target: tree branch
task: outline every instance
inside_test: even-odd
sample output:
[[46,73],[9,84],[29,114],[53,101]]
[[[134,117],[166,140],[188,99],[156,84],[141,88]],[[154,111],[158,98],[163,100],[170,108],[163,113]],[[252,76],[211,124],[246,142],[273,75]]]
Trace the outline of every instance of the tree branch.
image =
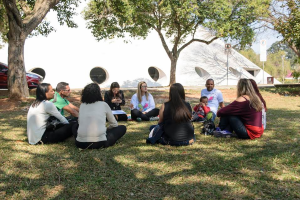
[[7,12],[6,12],[9,19],[11,19],[8,21],[15,21],[19,27],[20,28],[22,28],[23,23],[22,22],[22,18],[18,9],[16,5],[16,1],[14,0],[3,0],[3,3],[5,7]]
[[170,59],[174,58],[173,57],[172,53],[169,49],[168,45],[167,45],[164,37],[162,33],[161,34],[161,30],[155,27],[154,26],[154,30],[156,30],[161,40],[163,46],[166,52]]
[[219,38],[215,36],[209,41],[208,41],[200,39],[194,39],[194,38],[192,39],[181,47],[178,51],[178,53],[179,55],[181,51],[192,43],[195,42],[199,42],[204,43],[208,45],[214,41],[215,40]]
[[25,17],[25,18],[23,21],[24,24],[26,28],[26,33],[29,34],[40,24],[45,17],[49,10],[59,3],[60,0],[37,0],[35,4],[34,8],[31,14]]
[[22,9],[25,14],[25,16],[30,15],[32,11],[30,7],[29,8],[28,4],[23,0],[18,1],[20,2],[20,5]]

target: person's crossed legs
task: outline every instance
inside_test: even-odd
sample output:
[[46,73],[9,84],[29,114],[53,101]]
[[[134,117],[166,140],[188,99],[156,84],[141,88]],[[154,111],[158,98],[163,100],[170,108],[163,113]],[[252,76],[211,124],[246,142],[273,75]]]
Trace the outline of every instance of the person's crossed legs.
[[221,130],[227,130],[231,132],[235,132],[239,138],[244,139],[250,139],[249,134],[248,136],[247,130],[244,125],[240,118],[237,116],[223,116],[225,117],[221,117],[220,120],[219,126]]
[[136,109],[131,110],[131,116],[132,120],[137,120],[135,119],[140,118],[144,121],[149,121],[151,117],[155,117],[158,116],[159,112],[159,109],[157,108],[155,108],[153,109],[145,114],[144,114],[140,111]]

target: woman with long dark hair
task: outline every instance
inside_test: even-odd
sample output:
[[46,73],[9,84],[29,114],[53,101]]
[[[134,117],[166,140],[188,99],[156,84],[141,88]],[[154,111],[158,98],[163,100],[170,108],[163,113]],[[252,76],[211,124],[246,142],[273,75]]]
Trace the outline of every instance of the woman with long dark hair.
[[[111,110],[121,110],[121,106],[124,106],[125,104],[125,100],[123,92],[120,88],[119,84],[117,82],[113,82],[110,87],[110,90],[105,92],[105,94],[104,101],[110,106]],[[127,115],[125,114],[118,114],[114,115],[117,121],[127,121]]]
[[237,99],[233,102],[225,107],[220,109],[217,113],[217,115],[220,119],[219,130],[215,131],[214,134],[216,136],[222,136],[222,134],[227,134],[224,132],[230,132],[234,131],[240,139],[253,139],[261,137],[263,133],[264,129],[262,123],[262,111],[263,105],[260,99],[257,95],[254,89],[250,80],[248,79],[240,79],[237,86]]
[[[27,116],[27,132],[28,140],[30,144],[49,143],[55,143],[63,141],[72,135],[72,124],[70,124],[65,117],[60,114],[54,104],[48,100],[53,99],[54,91],[51,85],[47,83],[43,83],[37,86],[36,93],[36,99],[30,107]],[[46,123],[50,116],[53,116],[59,120],[63,125],[56,129],[50,128],[52,129],[46,129]]]
[[[118,126],[117,122],[113,115],[111,110],[107,103],[104,102],[101,95],[101,91],[99,85],[95,83],[90,84],[86,85],[82,92],[81,100],[82,104],[80,105],[78,122],[79,122],[78,130],[73,130],[76,137],[75,143],[78,148],[87,149],[96,149],[104,147],[108,147],[113,145],[125,134],[126,130],[126,126],[122,125]],[[107,119],[110,126],[106,127],[106,119]]]
[[140,120],[147,121],[153,121],[157,120],[157,117],[159,113],[159,109],[155,108],[155,104],[153,96],[148,92],[148,90],[146,82],[142,81],[138,83],[138,85],[137,92],[132,96],[131,101],[131,117],[133,120],[142,121]]
[[185,92],[183,87],[180,83],[176,83],[171,85],[169,93],[169,101],[163,104],[160,110],[159,115],[160,116],[159,121],[159,126],[163,126],[163,133],[159,143],[166,145],[181,146],[194,144],[195,140],[194,129],[192,123],[191,124],[192,111],[191,107],[189,103],[185,101]]

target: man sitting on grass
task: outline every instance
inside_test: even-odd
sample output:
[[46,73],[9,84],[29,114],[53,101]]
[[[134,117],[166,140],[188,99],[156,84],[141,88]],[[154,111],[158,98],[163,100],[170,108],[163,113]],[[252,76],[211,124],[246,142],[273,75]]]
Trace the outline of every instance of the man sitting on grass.
[[214,89],[214,81],[213,79],[209,79],[206,81],[206,85],[205,85],[207,89],[203,89],[201,92],[201,97],[204,96],[206,96],[208,99],[208,106],[212,112],[213,114],[212,120],[214,121],[216,116],[217,110],[218,112],[218,107],[222,108],[224,107],[223,98],[222,92],[220,90]]
[[60,113],[64,116],[64,110],[70,113],[72,116],[78,118],[79,108],[75,106],[67,100],[65,99],[70,96],[70,88],[68,83],[64,82],[61,82],[57,84],[56,91],[55,90],[54,98],[49,101],[52,101],[57,108]]

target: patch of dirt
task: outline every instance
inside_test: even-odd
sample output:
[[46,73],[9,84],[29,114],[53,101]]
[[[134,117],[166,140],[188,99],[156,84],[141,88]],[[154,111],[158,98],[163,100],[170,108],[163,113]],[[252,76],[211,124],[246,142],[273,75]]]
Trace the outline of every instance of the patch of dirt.
[[[227,101],[230,100],[236,99],[236,89],[222,89],[221,91],[223,95],[223,99]],[[187,92],[186,97],[192,98],[195,98],[200,99],[201,93],[201,91],[199,91],[199,94],[192,94],[188,93]]]
[[4,99],[0,99],[0,111],[10,111],[20,109],[28,110],[29,105],[35,100],[33,98],[21,101],[19,100],[12,100],[8,98],[2,98]]

